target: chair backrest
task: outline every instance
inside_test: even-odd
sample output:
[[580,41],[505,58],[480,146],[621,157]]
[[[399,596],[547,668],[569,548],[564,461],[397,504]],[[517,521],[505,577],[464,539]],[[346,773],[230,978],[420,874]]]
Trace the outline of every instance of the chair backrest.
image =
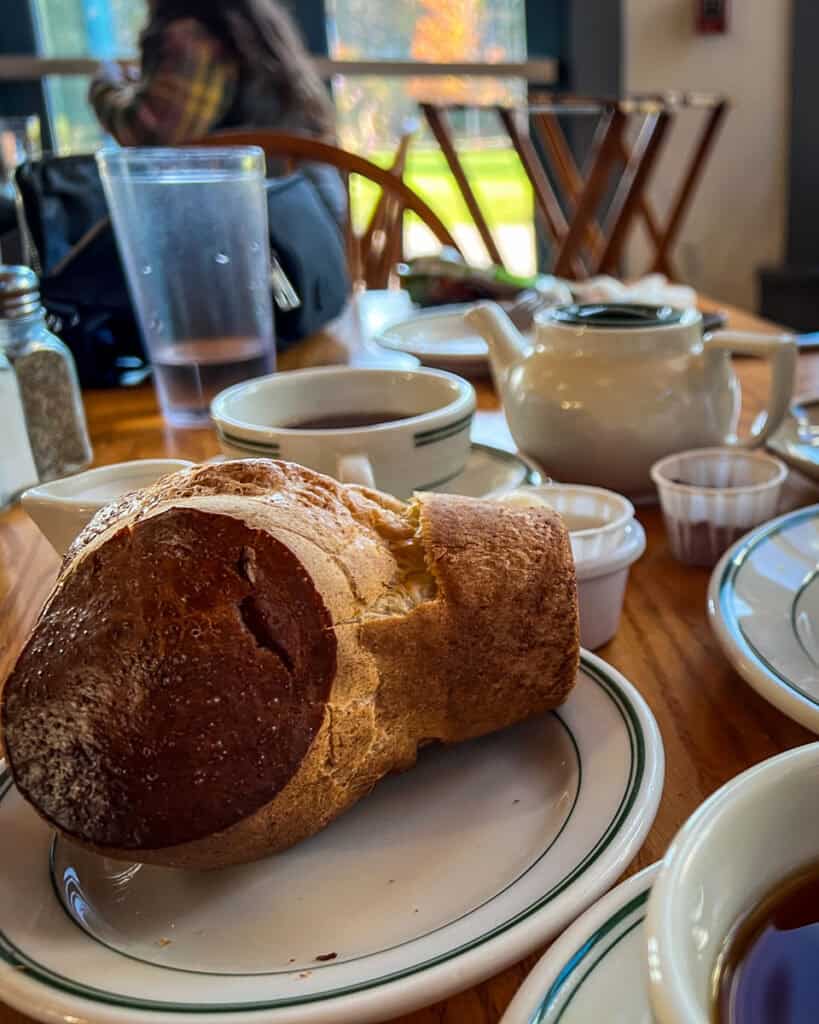
[[402,179],[407,142],[403,141],[392,168],[385,169],[360,156],[316,139],[271,131],[233,131],[214,134],[198,141],[196,145],[222,146],[239,145],[260,147],[268,158],[282,160],[289,171],[302,162],[315,162],[335,167],[347,184],[349,200],[349,175],[358,175],[381,188],[381,200],[363,235],[359,236],[354,232],[348,204],[347,231],[347,248],[351,276],[354,282],[363,282],[368,287],[385,287],[390,268],[403,256],[403,215],[407,211],[414,213],[442,245],[451,247],[460,253],[460,247],[436,213]]

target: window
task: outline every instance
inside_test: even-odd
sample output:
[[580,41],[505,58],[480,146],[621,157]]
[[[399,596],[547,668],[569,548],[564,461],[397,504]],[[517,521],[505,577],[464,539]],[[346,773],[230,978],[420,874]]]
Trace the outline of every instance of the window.
[[[42,56],[67,57],[96,57],[102,59],[131,56],[136,53],[138,36],[146,16],[146,8],[142,0],[37,0],[36,9]],[[46,81],[46,94],[57,148],[62,152],[80,152],[92,149],[101,142],[101,133],[95,118],[87,103],[88,78],[80,76],[50,76]]]
[[[535,267],[533,203],[529,184],[492,111],[477,111],[473,105],[520,102],[525,96],[525,82],[498,77],[404,76],[386,74],[377,76],[337,75],[331,84],[337,108],[340,145],[388,165],[404,131],[416,128],[405,177],[440,215],[474,263],[486,263],[486,253],[437,144],[419,120],[417,104],[423,99],[473,106],[452,116],[457,146],[480,203],[510,270],[529,274]],[[329,55],[337,60],[417,61],[438,64],[473,62],[523,61],[527,57],[525,0],[404,0],[392,4],[360,0],[325,0]],[[136,54],[138,35],[147,16],[144,0],[36,0],[42,56],[114,58]],[[86,101],[88,78],[64,76],[47,79],[47,95],[57,146],[63,152],[88,151],[101,143],[101,131]],[[362,221],[374,202],[375,190],[356,180],[353,196],[353,214]],[[408,223],[408,251],[424,247],[422,227]],[[299,2],[289,6],[299,16]]]
[[[341,145],[388,165],[404,130],[417,129],[407,163],[406,180],[440,214],[472,262],[485,264],[487,257],[476,230],[447,167],[444,156],[424,125],[419,124],[417,104],[420,100],[475,105],[522,102],[526,85],[520,80],[447,76],[397,77],[336,76],[333,82]],[[373,4],[368,0],[327,0],[329,54],[337,60],[413,60],[434,63],[521,61],[526,59],[525,0],[406,0],[398,4]],[[535,266],[532,190],[493,113],[474,109],[453,114],[452,123],[464,166],[510,270],[530,274]],[[353,213],[363,220],[375,198],[362,182],[353,196]],[[412,253],[415,229],[410,225],[407,249]]]
[[140,0],[50,0],[38,0],[38,19],[43,56],[93,56],[105,59],[135,54],[137,37],[146,17],[146,6]]

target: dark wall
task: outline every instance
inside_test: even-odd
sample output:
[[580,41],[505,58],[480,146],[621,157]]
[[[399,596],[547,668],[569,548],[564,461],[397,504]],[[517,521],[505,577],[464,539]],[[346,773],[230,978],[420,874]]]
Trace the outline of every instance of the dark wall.
[[759,310],[765,317],[800,331],[815,331],[819,325],[819,187],[819,133],[816,129],[816,100],[819,95],[819,62],[816,58],[816,48],[819,41],[819,3],[815,0],[792,0],[791,57],[791,90],[786,249],[784,265],[761,268],[759,272]]
[[595,96],[618,96],[622,93],[623,37],[623,0],[526,0],[529,57],[555,56],[560,60],[561,87],[572,92]]
[[623,86],[623,0],[571,0],[567,17],[567,33],[565,53],[566,85],[572,92],[593,96],[613,97],[621,95]]
[[[0,55],[36,55],[37,49],[32,0],[0,0],[0,11],[7,14],[6,7],[14,6],[14,16],[4,16],[0,13]],[[16,116],[37,113],[41,120],[43,147],[49,148],[51,141],[45,102],[45,92],[40,82],[0,82],[0,116]]]
[[816,51],[819,44],[819,3],[815,0],[793,0],[790,137],[789,198],[786,258],[789,264],[819,266],[819,132],[817,128],[816,104],[819,97],[819,63]]
[[299,25],[309,52],[318,55],[327,55],[328,49],[324,0],[285,0],[284,6],[288,8]]

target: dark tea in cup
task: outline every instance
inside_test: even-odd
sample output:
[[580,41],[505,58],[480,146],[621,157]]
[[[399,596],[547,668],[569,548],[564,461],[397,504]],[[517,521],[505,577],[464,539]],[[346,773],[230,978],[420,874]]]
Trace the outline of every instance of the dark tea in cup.
[[741,919],[727,939],[725,949],[718,962],[715,979],[715,1024],[800,1024],[819,1021],[819,863],[815,863],[789,876],[768,893],[757,906]]
[[309,430],[339,430],[366,427],[386,423],[400,422],[416,414],[390,411],[362,412],[351,411],[343,413],[307,418],[285,424],[286,429]]

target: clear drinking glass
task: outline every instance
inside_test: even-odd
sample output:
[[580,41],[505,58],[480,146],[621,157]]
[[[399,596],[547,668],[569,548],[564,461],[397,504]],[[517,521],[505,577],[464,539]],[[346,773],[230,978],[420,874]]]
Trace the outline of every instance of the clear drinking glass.
[[209,423],[209,404],[216,393],[233,384],[275,370],[275,350],[270,281],[270,259],[267,208],[264,183],[265,161],[262,150],[255,147],[226,148],[134,149],[102,150],[97,158],[128,283],[154,373],[161,410],[169,422],[182,427]]

